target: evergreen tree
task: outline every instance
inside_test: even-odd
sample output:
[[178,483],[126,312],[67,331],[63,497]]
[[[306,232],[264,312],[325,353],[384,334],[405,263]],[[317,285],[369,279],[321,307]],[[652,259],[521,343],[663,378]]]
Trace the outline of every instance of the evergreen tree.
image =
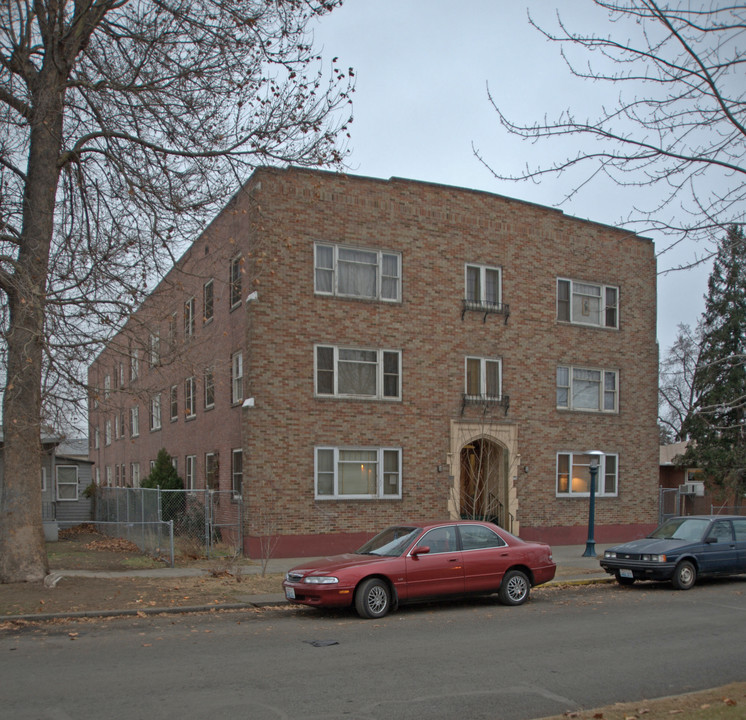
[[695,403],[682,428],[690,442],[684,461],[687,465],[695,465],[702,469],[710,489],[728,495],[732,494],[737,508],[746,490],[746,241],[741,228],[731,225],[724,240],[720,243],[709,281],[702,326],[700,353],[694,379]]
[[159,452],[154,466],[151,472],[145,479],[141,481],[141,487],[146,488],[154,488],[159,487],[164,490],[183,490],[184,486],[183,481],[179,476],[172,463],[171,457],[164,447]]

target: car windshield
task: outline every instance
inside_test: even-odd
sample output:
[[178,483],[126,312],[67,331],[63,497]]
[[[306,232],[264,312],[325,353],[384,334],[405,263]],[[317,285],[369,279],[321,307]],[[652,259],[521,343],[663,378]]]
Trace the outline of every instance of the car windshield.
[[357,554],[369,554],[394,557],[400,556],[410,544],[421,530],[419,527],[407,526],[394,526],[386,529],[374,537],[357,550]]
[[701,540],[709,524],[708,520],[700,518],[676,518],[666,522],[652,533],[649,537],[659,539],[675,539],[695,542]]

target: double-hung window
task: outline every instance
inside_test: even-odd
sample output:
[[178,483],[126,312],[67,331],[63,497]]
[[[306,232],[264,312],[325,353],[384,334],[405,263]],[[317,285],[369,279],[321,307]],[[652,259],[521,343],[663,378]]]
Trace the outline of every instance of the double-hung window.
[[501,399],[501,359],[491,358],[468,357],[465,360],[465,393],[468,399],[497,400]]
[[195,324],[196,302],[195,298],[191,297],[184,303],[184,332],[185,338],[189,338],[193,336],[195,332]]
[[557,318],[561,321],[599,327],[618,328],[618,321],[619,289],[614,286],[581,282],[567,279],[557,279]]
[[130,410],[130,433],[131,437],[139,437],[139,406],[135,405]]
[[234,449],[232,452],[232,492],[235,497],[240,497],[242,494],[243,466],[243,451],[240,449]]
[[242,353],[238,352],[232,355],[231,360],[231,401],[233,405],[242,401],[244,393],[243,386],[243,372]]
[[134,381],[138,378],[139,374],[139,352],[136,348],[132,348],[130,352],[130,381]]
[[316,394],[320,396],[354,397],[374,399],[397,400],[401,399],[401,352],[396,350],[374,350],[336,347],[332,346],[316,346]]
[[151,398],[150,409],[150,429],[153,430],[161,430],[161,397],[159,393]]
[[185,405],[185,416],[188,418],[193,418],[196,414],[196,381],[194,377],[188,377],[185,382],[185,397],[184,401]]
[[140,466],[139,462],[135,462],[130,465],[132,488],[140,488]]
[[230,303],[231,310],[241,303],[242,281],[243,258],[240,255],[231,260],[230,265],[229,285]]
[[172,422],[178,420],[178,385],[173,385],[170,389],[170,418]]
[[211,366],[204,371],[204,405],[205,409],[210,409],[214,407],[215,403],[214,369]]
[[359,448],[317,447],[315,455],[315,495],[317,499],[394,499],[401,498],[401,448]]
[[397,253],[357,248],[342,247],[337,245],[316,243],[315,248],[315,293],[394,302],[401,301],[401,255]]
[[500,307],[502,294],[501,269],[499,268],[467,264],[465,268],[465,298],[469,307],[489,309]]
[[214,281],[211,279],[204,284],[203,289],[203,323],[206,324],[213,320],[214,312]]
[[[590,495],[590,471],[591,455],[586,453],[570,452],[559,452],[557,456],[556,492],[558,496],[576,496],[585,497]],[[600,457],[596,477],[595,494],[601,496],[616,496],[618,492],[618,454],[605,454]]]
[[56,475],[56,498],[60,501],[74,501],[78,499],[78,468],[74,465],[59,465],[55,467]]
[[185,458],[185,489],[192,492],[195,488],[196,466],[196,455],[187,455]]
[[160,336],[158,332],[150,334],[149,343],[149,363],[150,367],[157,367],[160,363]]
[[558,366],[556,380],[556,403],[558,408],[563,409],[586,411],[609,412],[613,413],[618,411],[618,372],[614,370],[595,369],[569,366]]

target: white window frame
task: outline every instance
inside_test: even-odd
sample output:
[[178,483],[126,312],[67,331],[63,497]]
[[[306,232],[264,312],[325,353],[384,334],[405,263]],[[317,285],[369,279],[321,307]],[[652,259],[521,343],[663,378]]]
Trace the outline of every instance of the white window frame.
[[162,426],[161,407],[162,409],[161,400],[161,395],[158,394],[151,397],[150,408],[150,430],[155,431],[160,430]]
[[185,489],[188,491],[195,491],[196,466],[196,455],[187,455],[185,458]]
[[185,417],[188,419],[193,419],[196,415],[196,380],[193,375],[185,380],[185,392],[184,405]]
[[239,306],[242,300],[242,261],[243,259],[241,255],[237,255],[230,260],[229,273],[229,301],[231,310]]
[[[205,455],[205,464],[204,468],[205,472],[205,488],[212,490],[220,490],[219,463],[219,455],[215,452],[207,452]],[[210,481],[210,474],[213,473],[212,484]]]
[[214,314],[214,280],[212,278],[203,284],[203,324],[208,324],[213,320]]
[[214,371],[214,367],[207,367],[204,372],[204,409],[208,410],[214,408],[215,404],[215,394]]
[[[238,498],[242,496],[243,480],[243,449],[233,449],[231,453],[231,485],[233,497]],[[236,461],[240,458],[239,462]]]
[[104,378],[103,389],[104,387],[104,399],[108,399],[111,393],[111,376],[107,374]]
[[[466,397],[475,400],[500,400],[502,397],[502,383],[503,375],[501,358],[495,358],[472,356],[466,356],[464,363],[464,392]],[[497,364],[498,380],[497,396],[492,392],[488,392],[487,374],[488,364]],[[478,380],[479,390],[479,394],[475,395],[470,382],[470,369],[476,361],[479,363],[479,375]]]
[[137,380],[139,376],[139,352],[137,348],[132,348],[130,352],[130,382]]
[[134,405],[130,410],[130,423],[131,437],[139,437],[140,432],[139,429],[139,405]]
[[[619,286],[607,285],[595,282],[586,282],[558,277],[556,295],[557,311],[556,316],[559,322],[567,322],[575,324],[608,329],[619,329]],[[599,308],[597,315],[597,321],[592,320],[593,313],[589,310],[587,314],[576,311],[574,298],[578,297],[582,303],[582,297],[598,298]],[[568,317],[561,317],[560,298],[560,287],[563,282],[567,284],[569,296],[567,300],[568,305],[567,312]],[[599,290],[598,294],[589,295],[585,290],[593,287]],[[608,322],[608,313],[613,311],[613,323]],[[609,302],[611,293],[614,297],[615,303]]]
[[[475,306],[481,308],[489,308],[500,307],[502,304],[502,268],[500,267],[483,265],[474,263],[466,263],[464,270],[465,293],[464,297],[470,306]],[[498,278],[497,287],[497,298],[488,298],[487,293],[487,273],[496,273]],[[475,270],[479,272],[479,278],[475,288],[470,285],[470,270]]]
[[[401,302],[402,270],[402,258],[400,253],[369,248],[347,246],[330,243],[314,243],[314,290],[316,294],[330,296],[357,298],[394,303]],[[363,265],[375,266],[375,290],[373,294],[351,293],[339,290],[341,270],[340,265],[346,263],[353,264],[354,260],[342,257],[346,252],[367,253],[375,257],[375,263],[359,263]],[[393,260],[396,265],[396,274],[384,273]],[[331,258],[327,260],[320,257],[321,253],[328,255],[331,250]]]
[[160,365],[160,332],[150,333],[149,340],[149,364],[151,368],[156,367]]
[[98,427],[94,427],[94,449],[99,449],[100,447],[100,431]]
[[243,378],[243,366],[242,351],[231,354],[231,403],[236,404],[242,402],[244,397]]
[[184,334],[186,339],[193,337],[196,329],[196,300],[194,296],[192,296],[185,301],[184,306]]
[[173,422],[178,420],[178,385],[172,385],[170,388],[170,395],[169,399],[170,411],[170,420]]
[[[565,365],[558,365],[556,371],[556,405],[558,410],[577,412],[594,412],[610,414],[617,414],[619,410],[619,370],[611,369]],[[576,379],[576,373],[584,373],[599,373],[598,392],[598,401],[597,406],[592,408],[576,406],[576,384],[583,381],[581,377]],[[613,380],[613,388],[609,387],[609,380]],[[606,407],[610,399],[612,407]],[[565,373],[567,378],[561,377]],[[566,393],[566,400],[562,397]]]
[[107,465],[105,468],[106,484],[107,488],[112,486],[112,470],[111,466]]
[[[402,397],[402,355],[401,350],[346,347],[319,344],[314,346],[314,372],[315,394],[319,397],[329,397],[352,398],[368,400],[401,401]],[[349,362],[363,363],[367,361],[347,359],[342,356],[347,352],[358,352],[375,353],[375,363],[369,362],[370,366],[375,364],[375,372],[376,384],[375,393],[370,394],[350,393],[344,393],[339,391],[340,371],[340,363]],[[394,356],[397,364],[396,381],[396,394],[386,394],[386,378],[394,373],[386,373],[386,364],[387,356]],[[319,350],[332,351],[332,369],[319,367]],[[331,392],[324,392],[320,387],[319,377],[322,372],[332,374]]]
[[[314,491],[316,500],[359,500],[364,499],[387,500],[398,500],[402,498],[402,447],[351,447],[317,446],[314,452]],[[352,494],[340,493],[340,453],[351,453],[362,452],[376,453],[376,492],[372,494]],[[387,453],[396,453],[396,463],[397,467],[395,472],[386,472],[384,465]],[[332,480],[332,493],[320,492],[320,472],[324,474],[324,481]],[[327,459],[331,456],[332,462],[332,471],[320,470],[320,453],[324,454]],[[396,492],[385,492],[392,476],[396,478]],[[349,462],[351,466],[360,462],[352,459],[344,462]],[[364,472],[363,463],[360,472]]]
[[[556,483],[555,492],[557,498],[581,498],[590,496],[590,471],[584,469],[589,467],[591,457],[587,452],[569,451],[559,451],[556,457],[556,470],[555,475]],[[605,453],[599,459],[599,465],[596,476],[596,497],[618,497],[619,483],[619,455],[615,453]],[[577,473],[573,472],[574,468],[583,470]],[[583,481],[588,488],[583,490]],[[565,462],[561,457],[568,458]],[[584,477],[587,471],[587,479]]]
[[[66,502],[74,502],[78,500],[78,483],[79,485],[78,468],[76,465],[66,464],[60,464],[55,466],[55,484],[56,488],[55,492],[57,501]],[[74,471],[74,480],[69,480],[61,482],[60,475],[60,470],[69,470]],[[73,488],[74,497],[64,496],[60,493],[60,487],[69,487]]]
[[47,491],[48,486],[47,473],[47,468],[42,466],[41,473],[41,492],[44,493]]
[[104,428],[104,441],[105,447],[111,445],[112,439],[112,424],[110,419],[105,421]]
[[140,466],[139,462],[134,462],[130,465],[132,488],[140,488]]

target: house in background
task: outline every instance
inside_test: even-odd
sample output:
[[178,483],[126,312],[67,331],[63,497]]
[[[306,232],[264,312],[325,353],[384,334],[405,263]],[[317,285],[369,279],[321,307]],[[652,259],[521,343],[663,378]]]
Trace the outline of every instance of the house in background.
[[[92,481],[91,461],[87,457],[87,439],[66,440],[58,436],[43,434],[41,439],[42,449],[42,473],[41,480],[42,502],[42,514],[45,536],[48,541],[57,541],[59,527],[69,527],[92,520],[92,506],[90,497],[86,497],[85,490]],[[0,486],[4,480],[3,437],[0,432]]]
[[689,467],[679,464],[679,459],[686,453],[687,443],[686,441],[660,446],[660,460],[661,516],[709,514],[714,513],[732,514],[735,510],[733,498],[718,498],[706,488],[702,469]]
[[601,542],[631,539],[657,523],[658,470],[656,300],[656,262],[652,242],[624,230],[568,216],[557,210],[484,192],[394,178],[385,180],[294,168],[259,168],[197,239],[89,367],[90,456],[99,484],[137,487],[162,447],[170,453],[188,489],[209,488],[221,494],[219,512],[227,516],[244,506],[246,551],[256,557],[262,538],[277,537],[276,556],[318,555],[354,547],[387,524],[415,519],[469,516],[488,517],[519,536],[560,544],[584,542],[587,535],[591,450],[602,453],[596,480],[596,539]]

